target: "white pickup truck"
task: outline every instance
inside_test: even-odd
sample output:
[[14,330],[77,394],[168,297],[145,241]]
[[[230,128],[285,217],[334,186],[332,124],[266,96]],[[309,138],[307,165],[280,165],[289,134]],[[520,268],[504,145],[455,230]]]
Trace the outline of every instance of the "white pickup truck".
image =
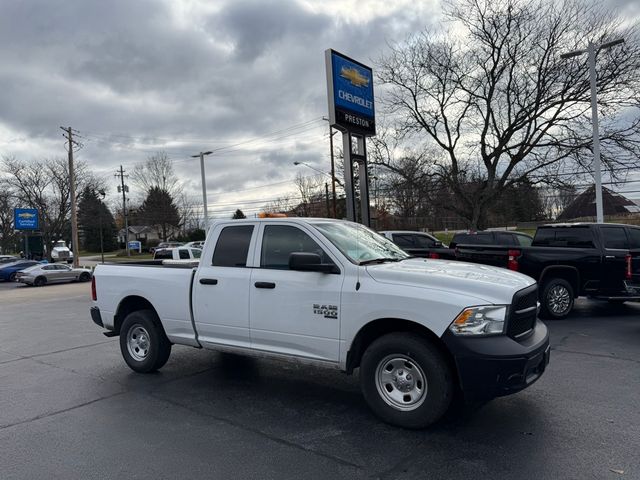
[[364,398],[375,413],[390,424],[419,429],[439,420],[457,394],[473,399],[487,399],[520,391],[541,377],[550,358],[547,327],[537,319],[537,285],[530,277],[504,269],[460,262],[412,258],[382,236],[356,223],[326,219],[279,218],[218,221],[210,228],[199,264],[147,265],[98,265],[93,278],[91,318],[111,336],[119,335],[121,352],[127,364],[138,373],[160,369],[169,359],[172,344],[308,362],[352,373],[358,367]]

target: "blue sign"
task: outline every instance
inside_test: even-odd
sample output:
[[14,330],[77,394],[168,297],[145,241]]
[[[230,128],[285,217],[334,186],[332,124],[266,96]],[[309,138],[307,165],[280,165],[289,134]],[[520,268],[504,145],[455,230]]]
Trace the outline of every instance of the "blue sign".
[[14,228],[17,230],[39,230],[39,217],[37,209],[15,208],[14,211]]
[[331,124],[346,130],[367,135],[375,135],[375,112],[372,69],[333,50],[327,50],[326,54],[329,96],[329,111]]
[[138,250],[140,253],[141,251],[141,242],[139,241],[130,241],[129,240],[128,245],[129,250]]

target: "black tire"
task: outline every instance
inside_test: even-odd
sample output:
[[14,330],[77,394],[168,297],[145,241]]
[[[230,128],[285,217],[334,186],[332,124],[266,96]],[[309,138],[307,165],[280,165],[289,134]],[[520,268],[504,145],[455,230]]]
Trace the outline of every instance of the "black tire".
[[[171,344],[161,326],[156,314],[151,310],[141,310],[130,313],[125,319],[120,329],[120,347],[124,360],[131,369],[140,373],[152,372],[161,368],[167,361],[171,352]],[[129,341],[135,344],[137,338],[138,345],[133,345],[129,350]]]
[[566,317],[572,309],[574,304],[574,289],[568,281],[560,278],[556,278],[545,281],[543,285],[542,294],[540,298],[541,308],[541,317],[551,319],[561,319]]
[[16,278],[16,273],[14,272],[10,274],[9,275],[8,279],[10,282],[14,282]]
[[79,276],[79,281],[82,282],[86,282],[90,280],[91,279],[91,275],[89,273],[85,272]]
[[34,286],[39,287],[44,286],[47,282],[46,278],[44,277],[37,277],[34,281]]
[[[366,401],[375,414],[388,423],[397,426],[412,429],[425,428],[440,419],[451,405],[454,393],[454,382],[450,366],[438,348],[425,338],[415,334],[404,332],[398,332],[385,335],[375,340],[366,350],[362,358],[360,368],[360,383]],[[421,394],[413,395],[421,401],[408,400],[419,386],[420,375],[424,377]],[[396,360],[400,360],[400,367],[406,370],[387,370]],[[403,398],[394,406],[391,395],[398,395]],[[389,382],[385,384],[379,375],[389,375]],[[405,393],[400,387],[412,388],[411,393]],[[399,377],[405,381],[404,385],[396,383]],[[379,386],[387,390],[387,395],[377,388]],[[413,379],[413,386],[405,384]],[[413,371],[413,376],[408,378]]]

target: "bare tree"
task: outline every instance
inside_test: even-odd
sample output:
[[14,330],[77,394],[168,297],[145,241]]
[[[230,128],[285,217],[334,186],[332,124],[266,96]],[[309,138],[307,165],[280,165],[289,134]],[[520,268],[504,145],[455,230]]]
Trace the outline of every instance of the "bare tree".
[[14,226],[14,208],[17,207],[15,195],[10,186],[5,180],[0,180],[0,253],[5,254],[9,252],[13,252],[17,241],[18,237],[15,233]]
[[147,158],[144,164],[136,165],[132,173],[132,180],[144,196],[154,188],[158,188],[170,194],[173,199],[177,200],[183,191],[183,186],[174,171],[172,161],[165,152],[157,152]]
[[323,178],[319,176],[305,176],[298,172],[294,181],[299,194],[301,211],[302,216],[310,216],[310,210],[309,206],[312,202],[312,200],[322,193]]
[[482,227],[488,213],[506,187],[527,180],[538,184],[559,173],[573,170],[586,175],[591,170],[590,86],[586,58],[561,59],[559,54],[584,48],[589,41],[596,43],[622,36],[627,40],[625,46],[599,51],[597,62],[598,94],[602,129],[601,134],[603,163],[614,176],[621,166],[630,167],[640,164],[640,118],[638,114],[640,83],[640,61],[637,26],[626,27],[622,19],[592,4],[574,0],[541,0],[537,2],[522,0],[461,0],[445,4],[445,12],[452,30],[443,32],[426,31],[390,48],[391,53],[379,61],[378,75],[387,87],[386,107],[397,119],[399,132],[415,143],[437,146],[439,153],[426,172],[459,199],[447,207],[467,220],[470,227]]

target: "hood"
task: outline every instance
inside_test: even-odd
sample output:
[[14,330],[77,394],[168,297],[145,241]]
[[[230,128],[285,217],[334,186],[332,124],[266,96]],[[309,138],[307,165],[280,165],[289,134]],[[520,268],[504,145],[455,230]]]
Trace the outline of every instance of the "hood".
[[502,268],[456,261],[421,259],[415,259],[366,266],[367,272],[375,281],[392,284],[426,288],[446,292],[453,292],[470,297],[474,297],[482,302],[492,304],[510,304],[514,293],[534,283],[533,279],[525,275]]

